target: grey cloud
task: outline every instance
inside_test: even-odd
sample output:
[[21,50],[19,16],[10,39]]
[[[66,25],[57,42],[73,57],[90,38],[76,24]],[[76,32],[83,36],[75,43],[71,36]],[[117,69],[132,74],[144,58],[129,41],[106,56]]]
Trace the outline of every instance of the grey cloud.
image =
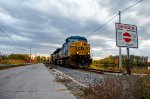
[[128,7],[129,7],[130,3],[131,5],[132,0],[114,0],[116,1],[112,0],[108,0],[110,1],[106,0],[104,1],[99,1],[99,5],[100,5],[105,8],[106,8],[109,13],[109,15],[113,15],[118,13],[118,11],[121,11]]
[[[13,36],[11,35],[16,35],[30,39],[27,41],[15,41],[18,43],[25,49],[29,50],[29,45],[32,44],[33,46],[33,50],[40,53],[51,53],[59,46],[54,46],[50,44],[55,44],[62,45],[67,37],[73,35],[77,35],[86,36],[90,33],[91,33],[101,25],[104,24],[98,21],[96,21],[93,16],[93,18],[81,20],[77,18],[74,16],[67,17],[61,13],[59,15],[59,12],[61,12],[61,8],[56,7],[56,9],[52,8],[46,11],[47,10],[44,11],[39,8],[35,8],[36,6],[34,4],[40,3],[41,1],[38,2],[35,0],[22,1],[18,0],[11,1],[1,0],[0,3],[0,8],[1,8],[5,10],[12,18],[19,20],[18,23],[12,24],[10,24],[0,23],[0,28],[2,28],[8,35]],[[133,2],[137,2],[137,0],[112,0],[106,1],[108,0],[102,1],[103,0],[99,1],[96,1],[99,3],[99,7],[103,6],[102,7],[107,9],[109,16],[113,15],[119,11],[117,10],[122,10],[126,8],[132,4]],[[93,52],[97,57],[100,56],[106,56],[103,54],[107,53],[118,54],[116,50],[109,47],[112,45],[108,44],[107,40],[100,39],[98,40],[93,40],[89,37],[90,38],[87,38],[92,47],[99,47],[103,49],[101,51],[98,55],[97,52]],[[110,25],[106,25],[101,29],[91,36],[91,37],[96,35],[110,39],[115,42],[115,29],[109,28]],[[147,25],[140,26],[138,31],[141,38],[145,40],[149,40],[149,35],[148,26],[150,25],[150,21]],[[148,10],[143,11],[142,8],[143,9],[148,9],[149,7],[149,1],[143,1],[143,4],[141,2],[141,6],[142,5],[147,4],[144,6],[139,7],[140,9],[134,9],[137,13],[137,17],[140,13],[141,14],[145,16],[149,16],[150,14]],[[6,46],[16,46],[11,40],[7,41],[4,41],[0,40],[0,44]],[[63,1],[59,2],[63,5],[68,6],[67,10],[70,7],[76,7],[76,10],[79,10],[77,5],[70,5],[65,1]],[[123,22],[130,22],[134,24],[138,24],[138,22],[132,17],[130,18],[127,19],[129,20],[123,19]],[[111,24],[114,25],[114,21],[111,22]],[[5,13],[4,12],[0,9],[1,13]],[[48,44],[46,45],[42,45],[42,43]],[[132,8],[131,11],[133,11]]]

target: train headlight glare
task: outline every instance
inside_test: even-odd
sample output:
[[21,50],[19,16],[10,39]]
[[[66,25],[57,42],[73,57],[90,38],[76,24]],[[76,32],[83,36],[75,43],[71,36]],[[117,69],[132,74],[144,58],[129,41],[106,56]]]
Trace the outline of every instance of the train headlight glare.
[[76,53],[79,54],[79,52]]

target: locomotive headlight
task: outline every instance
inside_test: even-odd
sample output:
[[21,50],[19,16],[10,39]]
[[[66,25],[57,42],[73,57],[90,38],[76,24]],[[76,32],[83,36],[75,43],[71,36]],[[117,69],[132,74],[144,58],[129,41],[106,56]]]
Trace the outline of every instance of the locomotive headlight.
[[76,53],[79,54],[79,52]]
[[90,54],[89,52],[88,54]]

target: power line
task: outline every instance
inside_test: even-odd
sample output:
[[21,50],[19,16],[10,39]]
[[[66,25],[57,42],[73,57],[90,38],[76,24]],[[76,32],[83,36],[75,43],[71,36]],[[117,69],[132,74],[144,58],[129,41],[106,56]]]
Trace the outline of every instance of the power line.
[[15,40],[10,37],[7,33],[0,28],[0,31],[3,33],[11,40],[19,47],[23,49],[21,50],[27,51],[21,47],[23,46],[20,46],[18,43],[17,44]]
[[121,13],[124,12],[133,7],[139,3],[143,1],[144,0],[141,0],[136,3],[127,8],[122,11],[121,12]]
[[98,28],[88,35],[86,36],[89,37],[90,36],[100,29],[107,24],[116,17],[119,15],[117,14],[115,15],[106,22],[100,26]]
[[[111,21],[116,17],[119,15],[117,14],[115,14],[115,15],[103,24],[98,27],[98,28],[88,35],[85,37],[88,37],[95,33],[97,32],[95,31],[97,31],[103,27]],[[122,13],[133,7],[139,3],[143,1],[144,0],[141,0],[132,5],[120,12]]]

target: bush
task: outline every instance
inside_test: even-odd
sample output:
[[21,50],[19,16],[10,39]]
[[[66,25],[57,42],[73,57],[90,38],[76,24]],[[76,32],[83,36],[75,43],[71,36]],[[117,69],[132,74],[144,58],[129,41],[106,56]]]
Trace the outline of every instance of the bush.
[[22,60],[15,60],[7,59],[5,60],[1,60],[0,64],[24,64],[24,61]]
[[141,77],[139,76],[135,76],[123,75],[124,76],[117,77],[113,77],[105,78],[104,80],[93,86],[93,85],[86,89],[85,89],[84,93],[85,91],[84,97],[85,95],[85,99],[150,99],[150,78],[149,74],[148,76]]
[[146,68],[133,68],[132,71],[132,73],[141,74],[150,74],[150,70],[149,70]]

